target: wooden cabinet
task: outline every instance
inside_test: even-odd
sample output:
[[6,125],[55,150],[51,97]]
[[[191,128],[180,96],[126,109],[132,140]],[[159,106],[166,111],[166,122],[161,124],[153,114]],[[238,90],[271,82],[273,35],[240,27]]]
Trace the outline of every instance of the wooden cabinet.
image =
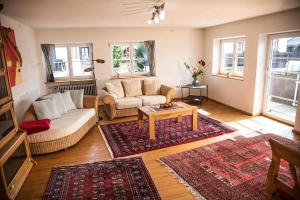
[[27,132],[19,130],[18,125],[16,120],[16,116],[13,103],[12,94],[10,86],[6,63],[2,37],[2,28],[0,23],[0,93],[0,200],[11,199],[15,199],[31,169],[34,163],[31,157],[30,151],[27,139]]
[[[6,63],[4,54],[3,41],[1,36],[0,38],[0,106],[12,100],[12,96],[11,89],[9,83],[9,76],[8,78]],[[0,25],[1,27],[1,23]]]
[[3,146],[0,150],[0,199],[15,199],[24,182],[30,171],[33,165],[33,161],[31,157],[30,152],[29,146],[26,138],[27,136],[26,132],[17,132],[12,139]]

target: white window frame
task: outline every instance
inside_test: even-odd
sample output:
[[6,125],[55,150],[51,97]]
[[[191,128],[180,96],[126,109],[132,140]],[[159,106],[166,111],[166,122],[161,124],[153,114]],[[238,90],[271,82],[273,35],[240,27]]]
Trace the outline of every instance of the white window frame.
[[263,99],[263,108],[262,113],[267,116],[269,117],[285,123],[289,124],[293,126],[296,123],[292,121],[291,121],[281,117],[273,115],[268,112],[267,105],[268,99],[268,95],[270,91],[270,81],[272,61],[273,56],[272,51],[272,40],[276,38],[294,37],[298,37],[300,35],[300,31],[294,31],[292,32],[276,33],[268,35],[267,44],[267,49],[265,72],[264,90]]
[[134,52],[134,50],[133,45],[138,43],[142,43],[145,41],[132,41],[128,42],[117,42],[109,43],[110,48],[111,60],[111,66],[112,74],[114,74],[115,76],[116,73],[113,66],[113,60],[114,62],[113,55],[113,46],[118,46],[127,45],[129,46],[130,58],[130,72],[126,73],[120,73],[120,75],[130,76],[131,75],[146,75],[150,73],[148,72],[134,72],[134,67],[133,63],[135,60],[135,59],[132,52]]
[[[223,75],[227,75],[228,72],[223,70],[223,60],[224,47],[223,49],[224,43],[231,42],[233,42],[234,43],[233,48],[233,56],[232,60],[233,70],[229,73],[231,73],[231,76],[238,77],[242,77],[244,76],[245,62],[245,54],[244,55],[244,61],[243,72],[237,72],[236,67],[237,69],[238,56],[236,47],[236,43],[239,42],[244,42],[245,47],[246,46],[246,42],[245,37],[241,37],[237,38],[225,39],[220,39],[220,48],[219,61],[220,65],[219,66],[218,74]],[[245,52],[246,50],[245,49],[244,54]]]
[[91,66],[92,68],[93,66],[93,44],[91,43],[59,43],[54,45],[56,46],[54,47],[66,47],[67,49],[67,53],[68,65],[69,75],[65,77],[54,77],[56,81],[57,80],[68,81],[77,80],[81,80],[94,78],[93,73],[92,71],[90,74],[91,75],[81,76],[74,76],[72,63],[71,48],[74,47],[84,47],[89,46],[90,50]]

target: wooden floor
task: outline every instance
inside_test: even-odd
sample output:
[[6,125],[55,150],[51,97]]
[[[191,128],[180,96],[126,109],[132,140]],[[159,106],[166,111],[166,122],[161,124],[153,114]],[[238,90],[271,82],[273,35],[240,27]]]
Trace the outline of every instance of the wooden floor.
[[[253,135],[254,131],[258,131],[261,133],[274,133],[295,140],[300,141],[300,137],[292,133],[292,127],[278,122],[262,116],[252,117],[234,109],[212,101],[209,101],[200,106],[198,112],[219,120],[238,129],[239,131],[229,134],[208,139],[158,150],[153,151],[140,154],[142,157],[150,173],[162,199],[175,200],[185,200],[194,199],[190,192],[181,184],[163,167],[156,161],[157,158],[168,155],[188,150],[239,135],[244,135],[249,136]],[[51,169],[56,166],[68,165],[106,160],[112,159],[111,158],[97,127],[94,127],[80,142],[66,151],[62,151],[46,155],[33,157],[38,163],[38,165],[33,167],[20,192],[17,199],[32,200],[37,199],[41,199],[50,175]],[[135,117],[129,117],[115,120],[113,122],[138,119]],[[100,124],[111,123],[109,120],[100,121]]]

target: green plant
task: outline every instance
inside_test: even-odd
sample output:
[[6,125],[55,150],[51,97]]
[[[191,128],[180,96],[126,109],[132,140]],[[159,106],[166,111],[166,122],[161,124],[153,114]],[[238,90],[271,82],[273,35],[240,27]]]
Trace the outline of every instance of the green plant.
[[143,44],[139,44],[139,45],[136,50],[135,54],[135,58],[137,66],[139,71],[143,71],[145,68],[145,59],[146,49],[144,45]]
[[115,68],[119,68],[120,66],[122,54],[122,50],[120,46],[113,46],[113,67]]

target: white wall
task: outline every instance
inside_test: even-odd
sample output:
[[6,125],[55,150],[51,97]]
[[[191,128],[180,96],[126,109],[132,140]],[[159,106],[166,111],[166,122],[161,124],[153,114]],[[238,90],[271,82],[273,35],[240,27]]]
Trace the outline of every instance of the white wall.
[[17,46],[22,56],[23,61],[23,65],[21,69],[21,75],[22,83],[12,88],[12,92],[15,103],[16,112],[19,123],[25,111],[34,100],[39,97],[42,91],[42,83],[40,77],[40,63],[37,56],[36,45],[36,37],[35,32],[33,29],[10,18],[2,15],[0,15],[1,23],[3,26],[8,27],[14,29],[16,40]]
[[204,52],[206,60],[210,63],[212,62],[213,40],[219,38],[224,38],[238,36],[246,36],[244,81],[225,78],[216,76],[212,76],[212,69],[211,64],[208,68],[205,78],[205,82],[209,85],[209,97],[223,103],[252,114],[256,115],[262,112],[262,107],[263,95],[265,68],[266,58],[267,34],[271,33],[296,30],[296,29],[300,29],[300,8],[293,10],[264,16],[241,21],[208,28],[204,29],[204,39],[205,41]]
[[161,81],[163,83],[175,86],[192,82],[191,76],[184,66],[182,62],[192,60],[190,61],[195,62],[203,56],[203,31],[200,29],[178,28],[72,28],[65,29],[37,29],[37,42],[39,46],[42,43],[57,43],[80,42],[93,42],[93,52],[94,58],[98,58],[105,59],[106,63],[104,64],[95,64],[96,77],[98,80],[98,87],[102,87],[105,80],[111,78],[112,74],[110,62],[111,61],[109,43],[118,42],[134,41],[155,40],[156,44],[156,70],[157,76]]

